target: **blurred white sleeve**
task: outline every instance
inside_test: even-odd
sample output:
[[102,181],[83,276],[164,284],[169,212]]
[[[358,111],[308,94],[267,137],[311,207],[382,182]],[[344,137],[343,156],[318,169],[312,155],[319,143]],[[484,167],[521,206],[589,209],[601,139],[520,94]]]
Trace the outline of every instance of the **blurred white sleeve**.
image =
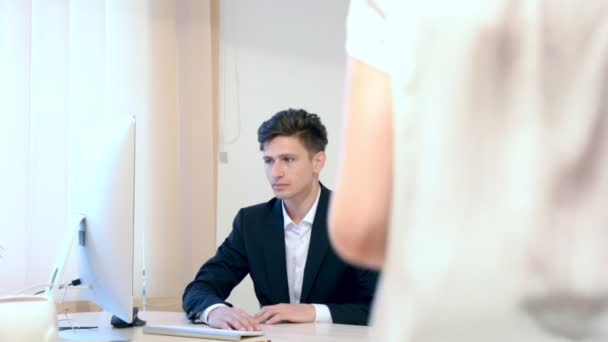
[[366,63],[382,71],[388,71],[390,55],[387,50],[387,25],[385,16],[380,1],[362,0],[351,0],[346,25],[346,52],[350,57]]

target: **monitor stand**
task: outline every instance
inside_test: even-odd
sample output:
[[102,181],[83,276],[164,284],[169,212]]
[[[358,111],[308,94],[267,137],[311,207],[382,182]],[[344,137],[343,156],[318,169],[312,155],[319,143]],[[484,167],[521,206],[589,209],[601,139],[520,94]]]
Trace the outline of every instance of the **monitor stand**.
[[137,326],[142,326],[146,325],[146,321],[142,320],[138,317],[138,307],[133,307],[133,321],[129,323],[113,315],[111,319],[111,325],[115,328],[119,328],[119,329]]

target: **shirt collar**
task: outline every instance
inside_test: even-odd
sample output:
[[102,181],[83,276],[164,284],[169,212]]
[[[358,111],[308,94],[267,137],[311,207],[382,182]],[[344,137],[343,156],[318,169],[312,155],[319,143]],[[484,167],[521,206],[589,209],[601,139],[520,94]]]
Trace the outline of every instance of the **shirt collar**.
[[[307,223],[311,225],[312,226],[316,212],[321,192],[321,187],[320,189],[319,187],[317,196],[313,204],[307,213],[302,221]],[[295,224],[290,217],[287,212],[285,206],[284,201],[282,201],[282,209],[284,226],[285,230],[290,224]]]

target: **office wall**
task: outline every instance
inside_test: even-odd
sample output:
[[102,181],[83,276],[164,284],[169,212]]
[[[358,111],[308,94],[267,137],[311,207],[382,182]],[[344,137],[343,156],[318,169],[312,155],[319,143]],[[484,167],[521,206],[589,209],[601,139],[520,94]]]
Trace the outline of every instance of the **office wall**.
[[[222,0],[220,10],[220,54],[219,95],[220,113],[219,150],[225,159],[218,164],[217,227],[217,244],[221,243],[230,231],[233,218],[240,207],[266,201],[273,196],[264,174],[261,154],[258,149],[256,132],[259,125],[277,111],[287,108],[302,108],[319,114],[328,129],[329,139],[327,165],[321,175],[322,182],[331,188],[335,181],[342,103],[345,53],[343,48],[345,36],[344,22],[348,4],[346,0],[334,1],[261,0],[251,1]],[[259,308],[248,276],[245,281],[233,292],[229,301],[254,313]]]

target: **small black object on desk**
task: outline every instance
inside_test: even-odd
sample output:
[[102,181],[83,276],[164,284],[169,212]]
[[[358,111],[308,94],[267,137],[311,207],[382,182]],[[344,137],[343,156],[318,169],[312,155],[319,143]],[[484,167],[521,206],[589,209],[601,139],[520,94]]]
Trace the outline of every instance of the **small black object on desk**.
[[142,320],[137,316],[138,312],[138,308],[137,307],[133,307],[133,321],[129,323],[113,315],[111,319],[111,325],[115,328],[127,328],[137,326],[142,326],[146,325],[146,321]]

